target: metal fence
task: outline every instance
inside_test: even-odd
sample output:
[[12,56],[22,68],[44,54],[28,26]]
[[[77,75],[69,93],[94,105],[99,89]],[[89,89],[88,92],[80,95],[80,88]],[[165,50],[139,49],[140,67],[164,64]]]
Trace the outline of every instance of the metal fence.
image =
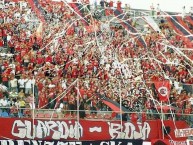
[[11,110],[14,108],[10,107],[0,107],[0,117],[15,118],[17,117],[22,118],[44,119],[79,119],[100,120],[114,120],[131,121],[132,117],[131,118],[132,114],[136,115],[138,121],[151,120],[161,119],[166,120],[174,120],[172,121],[184,120],[191,125],[193,121],[193,114],[180,113],[178,113],[174,111],[169,111],[169,113],[165,113],[161,110],[148,110],[145,112],[126,112],[106,111],[96,110],[98,111],[90,110],[74,110],[54,109],[40,109],[22,108],[18,108],[17,107],[15,111]]

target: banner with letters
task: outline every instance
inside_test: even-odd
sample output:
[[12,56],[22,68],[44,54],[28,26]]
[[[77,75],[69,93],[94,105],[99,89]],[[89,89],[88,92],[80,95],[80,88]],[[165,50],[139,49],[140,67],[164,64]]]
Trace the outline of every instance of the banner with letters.
[[[3,145],[150,145],[154,144],[152,142],[148,142],[141,140],[120,139],[118,140],[112,140],[94,141],[60,141],[52,140],[48,141],[42,140],[0,140],[0,144]],[[165,144],[170,145],[193,145],[193,141],[192,140],[182,141],[165,140],[156,141],[159,142],[160,144],[164,142]]]
[[176,129],[175,132],[175,136],[178,137],[188,137],[193,136],[193,128],[186,128],[182,129]]
[[[146,144],[148,145],[152,145],[156,144],[159,145],[157,144],[164,145],[188,145],[186,140],[182,141],[177,140],[179,141],[174,140],[162,139],[155,139],[157,140],[152,140],[151,144]],[[144,143],[143,141],[143,145],[147,145]]]
[[[34,119],[6,118],[0,118],[0,139],[2,140],[6,139],[21,140],[60,140],[85,140],[83,141],[90,140],[102,140],[125,139],[136,139],[147,140],[158,139],[162,137],[161,121],[157,120],[143,122],[139,122],[135,124],[131,122],[125,122],[121,123],[120,121],[101,121],[79,120],[81,121],[73,120],[44,120]],[[164,123],[167,127],[167,124],[171,126],[171,132],[170,134],[173,139],[175,139],[174,128],[175,130],[176,125],[179,129],[183,128],[187,128],[186,122],[181,121],[177,121],[173,127],[172,123],[168,121]],[[186,138],[177,138],[180,139],[188,139]]]
[[142,145],[143,141],[141,140],[112,140],[96,141],[54,141],[56,140],[50,141],[45,141],[29,140],[0,140],[0,144],[3,145]]

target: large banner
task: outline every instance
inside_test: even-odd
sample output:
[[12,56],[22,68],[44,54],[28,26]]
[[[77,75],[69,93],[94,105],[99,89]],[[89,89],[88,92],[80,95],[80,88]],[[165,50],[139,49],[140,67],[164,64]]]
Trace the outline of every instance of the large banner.
[[158,140],[155,142],[149,142],[141,140],[133,140],[127,139],[129,140],[118,139],[120,140],[112,140],[94,141],[60,141],[52,140],[48,141],[42,140],[0,140],[0,145],[148,145],[161,144],[165,143],[167,145],[193,145],[193,141],[189,140],[185,141],[181,141],[165,140]]
[[3,145],[142,145],[143,141],[141,140],[112,140],[96,141],[45,141],[29,140],[0,140],[0,144]]
[[[137,139],[148,140],[160,138],[162,133],[161,128],[160,121],[148,121],[143,123],[139,122],[134,125],[133,123],[129,122],[112,121],[113,122],[100,121],[96,121],[82,120],[78,121],[74,120],[37,120],[27,119],[5,118],[0,118],[0,139],[29,140],[33,139],[34,140],[101,140],[124,139]],[[181,123],[181,127],[185,126],[186,128],[186,124]],[[178,126],[179,122],[176,122],[176,126]],[[175,137],[174,132],[171,137]],[[175,129],[170,129],[173,130]]]

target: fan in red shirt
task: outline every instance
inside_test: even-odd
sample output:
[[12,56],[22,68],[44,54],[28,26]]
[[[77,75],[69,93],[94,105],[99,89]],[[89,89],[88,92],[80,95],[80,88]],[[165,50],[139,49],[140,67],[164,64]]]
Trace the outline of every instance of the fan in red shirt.
[[9,65],[9,64],[8,60],[5,60],[3,64],[5,70],[6,69],[7,69]]
[[51,52],[48,52],[47,56],[45,58],[45,62],[53,63],[52,62],[53,60]]
[[71,76],[71,78],[77,78],[78,76],[78,71],[76,67],[72,67]]
[[42,65],[44,62],[44,57],[40,54],[38,54],[38,58],[37,56],[36,62],[38,65]]
[[44,86],[41,80],[37,80],[37,86],[39,91],[42,91],[44,87]]
[[23,68],[20,63],[21,62],[16,62],[15,70],[16,74],[17,75],[21,74],[23,70]]
[[38,108],[44,109],[44,107],[45,109],[48,103],[48,99],[47,99],[45,91],[41,91],[39,94],[39,99]]
[[20,54],[18,54],[15,56],[15,60],[21,64],[22,62],[22,60]]
[[154,82],[159,81],[159,74],[156,73],[151,77],[151,81]]
[[8,84],[10,73],[9,74],[8,70],[5,70],[2,74],[2,81],[3,85],[5,85],[8,89]]
[[3,47],[4,45],[3,39],[0,37],[0,47]]
[[13,117],[17,117],[18,115],[18,108],[14,105],[10,107],[10,115]]

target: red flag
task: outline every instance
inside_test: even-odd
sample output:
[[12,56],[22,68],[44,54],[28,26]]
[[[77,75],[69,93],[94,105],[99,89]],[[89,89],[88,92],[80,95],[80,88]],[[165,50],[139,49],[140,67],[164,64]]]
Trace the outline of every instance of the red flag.
[[166,102],[170,99],[169,98],[170,93],[171,85],[169,81],[161,81],[157,82],[154,82],[156,90],[157,90],[159,99],[161,101]]
[[129,110],[122,106],[118,103],[117,102],[112,100],[108,98],[104,95],[99,95],[99,97],[102,101],[102,102],[108,106],[110,108],[117,113],[122,112],[120,113],[129,112]]
[[136,128],[136,131],[139,132],[139,127],[137,123],[138,117],[136,113],[132,113],[131,116],[131,121]]

